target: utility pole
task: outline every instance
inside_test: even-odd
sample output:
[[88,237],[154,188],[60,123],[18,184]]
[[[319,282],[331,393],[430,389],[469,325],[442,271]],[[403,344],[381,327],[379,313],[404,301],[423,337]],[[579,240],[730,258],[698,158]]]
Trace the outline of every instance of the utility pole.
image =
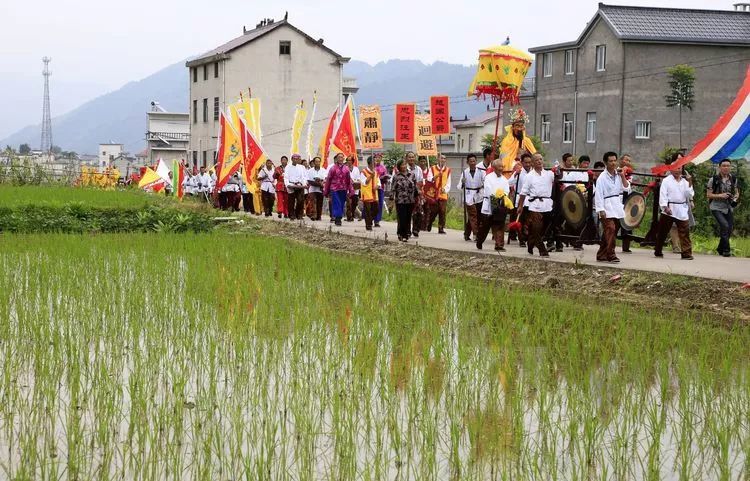
[[51,62],[51,58],[45,56],[42,60],[44,64],[44,69],[42,73],[44,78],[43,116],[42,120],[41,137],[41,142],[40,149],[49,156],[51,155],[52,147],[52,136],[51,117],[50,106],[49,83],[49,78],[51,74],[49,67],[49,63]]

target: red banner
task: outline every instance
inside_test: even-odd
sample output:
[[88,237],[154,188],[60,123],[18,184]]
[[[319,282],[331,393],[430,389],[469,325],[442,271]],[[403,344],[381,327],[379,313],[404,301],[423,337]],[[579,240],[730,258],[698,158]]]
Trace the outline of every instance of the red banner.
[[397,104],[395,111],[395,128],[394,143],[413,144],[415,140],[415,104]]
[[450,102],[448,96],[431,96],[430,101],[431,122],[432,128],[432,134],[437,135],[450,134]]

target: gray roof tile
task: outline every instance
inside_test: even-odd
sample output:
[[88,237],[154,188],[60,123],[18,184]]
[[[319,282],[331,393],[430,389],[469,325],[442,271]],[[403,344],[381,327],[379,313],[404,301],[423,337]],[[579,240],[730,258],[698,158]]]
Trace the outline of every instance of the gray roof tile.
[[250,30],[239,36],[216,48],[202,54],[186,62],[186,66],[194,66],[202,63],[217,56],[226,54],[270,32],[283,25],[286,25],[307,38],[314,43],[318,43],[323,49],[340,58],[345,59],[331,49],[315,40],[307,34],[295,27],[286,20],[281,20],[273,23]]
[[686,43],[750,44],[750,13],[725,10],[695,10],[687,9],[600,5],[599,12],[611,26],[619,38],[623,40]]
[[750,45],[750,12],[727,10],[706,10],[608,5],[601,3],[596,14],[576,41],[531,48],[530,52],[535,53],[573,47],[580,44],[599,18],[603,19],[613,30],[617,37],[623,41],[692,44],[743,45]]

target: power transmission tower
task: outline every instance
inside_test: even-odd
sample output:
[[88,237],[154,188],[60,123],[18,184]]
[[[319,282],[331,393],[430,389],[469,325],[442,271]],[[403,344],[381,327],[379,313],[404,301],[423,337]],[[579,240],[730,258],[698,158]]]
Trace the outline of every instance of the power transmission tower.
[[44,88],[43,111],[43,115],[41,133],[41,144],[40,149],[47,154],[51,154],[52,146],[52,136],[51,117],[50,106],[49,83],[49,78],[51,74],[49,70],[49,63],[51,62],[51,58],[45,56],[42,60],[44,64],[43,77],[44,75]]

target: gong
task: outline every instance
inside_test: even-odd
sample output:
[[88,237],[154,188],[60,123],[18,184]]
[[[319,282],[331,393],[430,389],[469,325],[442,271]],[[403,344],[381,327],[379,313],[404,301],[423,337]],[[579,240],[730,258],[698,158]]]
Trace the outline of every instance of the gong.
[[572,185],[565,188],[562,193],[561,198],[562,213],[567,224],[574,228],[579,228],[584,224],[586,219],[587,203],[585,197],[575,185]]
[[627,196],[624,202],[624,218],[620,220],[621,227],[626,230],[635,230],[640,224],[645,216],[646,208],[646,201],[644,195],[638,192],[633,192]]

